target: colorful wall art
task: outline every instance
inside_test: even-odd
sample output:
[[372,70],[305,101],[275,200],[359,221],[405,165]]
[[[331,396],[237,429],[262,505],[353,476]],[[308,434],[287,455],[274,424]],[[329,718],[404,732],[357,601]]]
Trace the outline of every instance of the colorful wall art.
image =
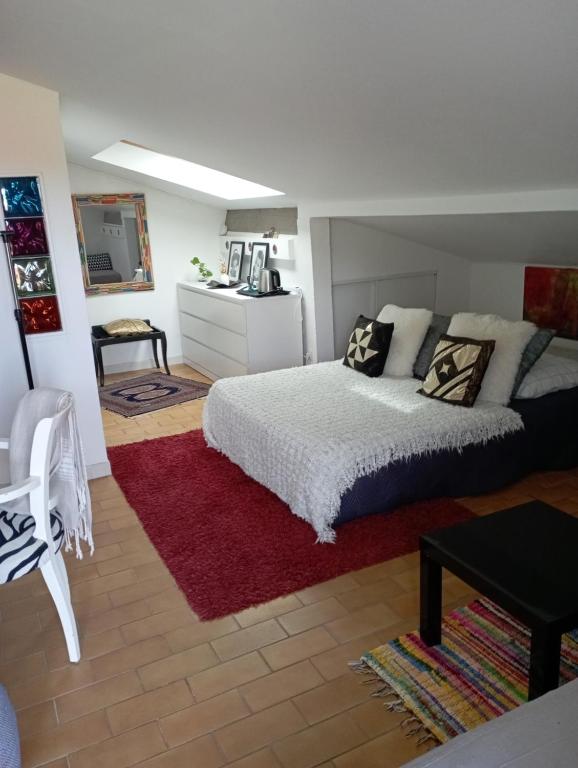
[[12,259],[12,264],[16,289],[19,296],[25,298],[36,295],[46,294],[51,295],[55,294],[55,287],[49,257],[37,258]]
[[59,310],[56,296],[46,296],[37,298],[20,300],[20,304],[23,315],[25,332],[28,334],[32,334],[58,331],[62,329]]
[[0,178],[0,195],[4,219],[5,234],[4,239],[9,259],[15,296],[23,316],[25,333],[32,334],[60,331],[62,327],[45,223],[44,212],[38,177],[24,176]]
[[44,221],[42,217],[33,217],[29,218],[6,219],[6,230],[13,234],[10,238],[13,256],[34,255],[44,254],[48,253],[48,246],[44,226]]
[[578,268],[529,267],[525,267],[524,297],[524,319],[533,322],[540,327],[544,327],[554,329],[559,337],[571,339],[578,339]]
[[5,218],[10,218],[22,216],[43,216],[42,202],[40,194],[38,179],[37,177],[11,177],[1,179],[1,193]]

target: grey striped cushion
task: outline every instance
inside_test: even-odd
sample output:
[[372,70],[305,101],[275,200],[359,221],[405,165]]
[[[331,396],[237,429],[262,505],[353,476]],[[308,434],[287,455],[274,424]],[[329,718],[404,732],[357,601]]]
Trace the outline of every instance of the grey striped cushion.
[[[48,544],[34,537],[35,521],[30,515],[22,515],[0,510],[0,584],[14,580],[43,565],[49,557]],[[56,509],[50,514],[52,535],[59,551],[62,546],[64,535],[64,530],[61,517]]]

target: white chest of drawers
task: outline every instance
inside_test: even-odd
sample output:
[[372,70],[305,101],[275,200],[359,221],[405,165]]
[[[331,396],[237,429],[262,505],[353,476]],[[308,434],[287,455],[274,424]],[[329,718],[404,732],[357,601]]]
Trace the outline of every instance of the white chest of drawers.
[[303,365],[301,298],[298,294],[271,297],[255,298],[238,295],[234,289],[209,289],[202,283],[180,282],[177,286],[180,326],[184,362],[213,379]]

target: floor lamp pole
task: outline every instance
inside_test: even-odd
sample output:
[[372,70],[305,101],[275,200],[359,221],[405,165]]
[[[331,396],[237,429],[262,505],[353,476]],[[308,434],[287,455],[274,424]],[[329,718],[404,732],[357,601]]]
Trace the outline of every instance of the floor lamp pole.
[[15,306],[14,315],[18,328],[29,389],[34,389],[34,384],[31,367],[24,326],[24,321],[22,311],[19,306],[17,293],[14,283],[12,272],[12,265],[10,257],[9,237],[14,233],[7,231],[0,231],[0,236],[2,240],[8,264],[10,282],[12,289],[13,297]]

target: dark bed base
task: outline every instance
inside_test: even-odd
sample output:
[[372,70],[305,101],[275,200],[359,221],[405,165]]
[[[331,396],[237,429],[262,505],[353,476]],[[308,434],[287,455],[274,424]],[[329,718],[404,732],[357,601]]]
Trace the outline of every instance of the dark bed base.
[[534,400],[514,400],[510,406],[521,415],[524,423],[524,430],[483,445],[468,446],[462,451],[444,451],[395,463],[371,475],[358,479],[342,500],[340,512],[334,524],[338,525],[371,514],[388,511],[401,505],[429,498],[469,496],[492,492],[514,482],[535,471],[562,470],[578,466],[578,387],[554,393]]

